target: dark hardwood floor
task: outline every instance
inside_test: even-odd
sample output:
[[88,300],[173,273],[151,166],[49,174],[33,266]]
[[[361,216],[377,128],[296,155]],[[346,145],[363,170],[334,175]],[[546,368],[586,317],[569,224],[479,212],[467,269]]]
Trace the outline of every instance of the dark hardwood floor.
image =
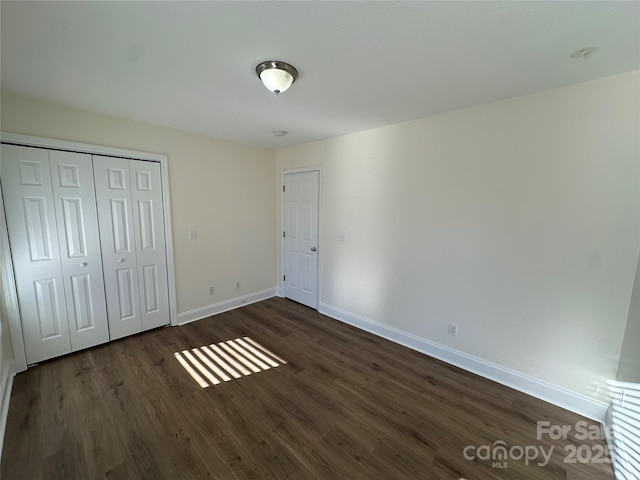
[[[567,440],[536,439],[536,421],[549,421],[551,425],[574,425],[584,418],[344,324],[288,300],[274,298],[181,327],[158,329],[41,364],[15,377],[1,467],[2,480],[77,479],[296,479],[445,479],[449,480],[518,479],[613,479],[609,463],[564,463],[570,451],[586,444],[582,452],[596,452],[604,447],[602,440],[584,441],[570,433]],[[203,389],[199,386],[176,360],[174,353],[247,335],[289,363]],[[493,447],[502,440],[515,457],[526,447],[553,451],[549,464],[539,467],[542,457],[529,461],[506,458],[507,468],[497,468],[492,459],[466,460],[480,446]]]

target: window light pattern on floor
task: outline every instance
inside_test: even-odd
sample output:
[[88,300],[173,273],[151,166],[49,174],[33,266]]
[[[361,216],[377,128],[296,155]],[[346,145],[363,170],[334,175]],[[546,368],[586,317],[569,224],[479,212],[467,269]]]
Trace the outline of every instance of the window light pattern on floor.
[[248,337],[244,337],[174,353],[175,358],[196,382],[203,388],[215,385],[255,373],[277,367],[287,362],[264,347],[257,342]]

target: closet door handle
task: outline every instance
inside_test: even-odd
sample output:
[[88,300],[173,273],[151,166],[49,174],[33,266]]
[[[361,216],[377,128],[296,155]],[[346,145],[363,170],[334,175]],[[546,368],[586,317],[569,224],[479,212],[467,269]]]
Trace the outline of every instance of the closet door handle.
[[118,263],[122,263],[126,260],[124,258],[120,258],[119,260],[118,258]]
[[85,267],[88,265],[86,264],[88,263],[84,262],[80,264],[80,267]]

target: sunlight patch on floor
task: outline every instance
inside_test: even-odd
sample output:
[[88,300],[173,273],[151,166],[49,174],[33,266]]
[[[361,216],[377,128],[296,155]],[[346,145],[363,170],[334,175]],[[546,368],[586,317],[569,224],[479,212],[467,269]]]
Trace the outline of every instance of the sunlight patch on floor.
[[287,362],[255,341],[248,337],[244,337],[173,353],[176,359],[201,388],[205,388],[236,379],[286,364]]

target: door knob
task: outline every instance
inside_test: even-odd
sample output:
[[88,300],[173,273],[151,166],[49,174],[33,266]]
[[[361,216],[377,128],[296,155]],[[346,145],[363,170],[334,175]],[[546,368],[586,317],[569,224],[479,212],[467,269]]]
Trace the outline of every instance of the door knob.
[[88,265],[86,264],[88,263],[84,262],[80,264],[80,267],[85,267]]
[[119,260],[118,258],[118,263],[122,263],[126,260],[124,258],[120,258]]
[[313,252],[317,251],[316,247],[311,247],[311,251]]

